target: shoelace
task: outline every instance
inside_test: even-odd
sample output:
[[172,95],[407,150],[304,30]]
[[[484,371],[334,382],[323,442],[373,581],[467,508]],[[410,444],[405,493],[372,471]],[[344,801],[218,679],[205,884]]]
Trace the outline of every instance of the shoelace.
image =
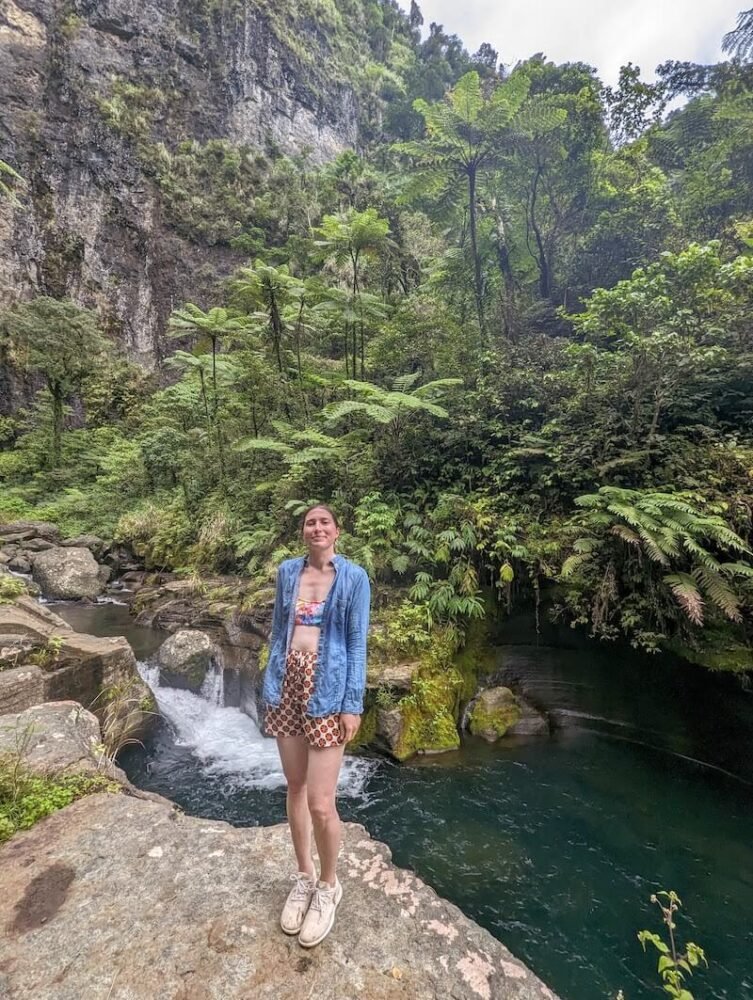
[[336,889],[324,889],[317,887],[314,891],[310,906],[310,908],[322,913],[322,903],[325,901],[333,902]]
[[290,880],[296,883],[293,892],[293,899],[296,901],[302,901],[306,899],[311,889],[311,885],[309,881],[297,874],[290,875]]

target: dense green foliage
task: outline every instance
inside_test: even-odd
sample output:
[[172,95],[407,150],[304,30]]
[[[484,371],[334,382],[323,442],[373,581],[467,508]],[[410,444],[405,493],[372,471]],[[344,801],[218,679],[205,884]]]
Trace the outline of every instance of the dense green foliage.
[[27,769],[19,755],[5,754],[0,759],[0,843],[6,841],[17,831],[27,829],[40,820],[84,795],[103,791],[118,792],[120,786],[103,774],[87,774],[37,775]]
[[[155,377],[102,354],[84,312],[45,299],[7,312],[3,320],[5,358],[47,379],[33,409],[0,421],[0,473],[5,481],[0,517],[43,516],[71,531],[94,530],[129,542],[148,564],[188,571],[241,571],[266,582],[279,559],[297,550],[296,516],[312,500],[331,502],[344,517],[342,549],[365,566],[385,596],[402,587],[396,607],[419,646],[433,625],[460,627],[484,611],[484,587],[505,606],[527,600],[603,639],[623,638],[645,649],[728,650],[735,669],[750,664],[753,557],[753,256],[753,72],[742,56],[713,68],[668,63],[650,87],[628,66],[614,91],[603,87],[590,66],[552,64],[539,56],[502,73],[489,47],[471,57],[436,25],[421,43],[417,7],[406,19],[391,2],[311,3],[311,14],[342,44],[341,20],[370,26],[359,45],[363,148],[315,169],[307,159],[190,142],[159,150],[134,96],[102,106],[107,122],[131,134],[177,227],[201,246],[225,241],[240,259],[216,300],[176,308],[168,333],[179,341]],[[664,122],[662,104],[683,92],[690,100]],[[72,350],[79,365],[58,378],[58,359]],[[43,338],[59,322],[52,352]]]

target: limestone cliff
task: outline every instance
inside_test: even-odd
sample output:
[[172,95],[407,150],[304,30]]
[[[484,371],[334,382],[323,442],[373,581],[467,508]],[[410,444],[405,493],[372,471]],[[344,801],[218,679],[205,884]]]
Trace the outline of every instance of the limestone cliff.
[[[69,295],[80,304],[98,308],[106,327],[133,357],[150,365],[163,354],[162,337],[171,308],[189,298],[199,303],[245,255],[231,246],[230,233],[243,231],[255,176],[264,170],[264,157],[305,152],[317,163],[358,142],[358,103],[348,45],[356,53],[360,44],[355,20],[345,24],[338,8],[324,0],[274,4],[253,0],[0,0],[0,158],[13,165],[28,182],[19,206],[0,199],[0,306],[38,294]],[[198,203],[207,189],[219,199],[204,220]],[[223,201],[223,182],[236,201]]]

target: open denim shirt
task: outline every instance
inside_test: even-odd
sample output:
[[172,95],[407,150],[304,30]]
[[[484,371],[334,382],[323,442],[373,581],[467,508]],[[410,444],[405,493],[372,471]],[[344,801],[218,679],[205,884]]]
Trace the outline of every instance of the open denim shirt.
[[[362,568],[337,554],[333,559],[335,577],[327,597],[319,639],[313,691],[305,713],[315,718],[338,713],[362,714],[366,671],[366,650],[370,608],[370,587],[367,574]],[[294,626],[295,612],[301,574],[306,563],[305,556],[283,561],[278,569],[268,662],[264,672],[263,701],[270,706],[279,706],[288,653]]]

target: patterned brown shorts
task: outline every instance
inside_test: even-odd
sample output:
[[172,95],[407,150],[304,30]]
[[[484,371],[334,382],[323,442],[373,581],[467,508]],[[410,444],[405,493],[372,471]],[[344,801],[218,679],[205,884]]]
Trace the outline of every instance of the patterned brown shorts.
[[317,653],[290,649],[287,659],[280,704],[276,707],[267,705],[265,716],[265,730],[268,735],[278,737],[304,736],[308,744],[314,748],[328,748],[342,745],[338,715],[313,718],[306,715],[305,710],[313,691]]

